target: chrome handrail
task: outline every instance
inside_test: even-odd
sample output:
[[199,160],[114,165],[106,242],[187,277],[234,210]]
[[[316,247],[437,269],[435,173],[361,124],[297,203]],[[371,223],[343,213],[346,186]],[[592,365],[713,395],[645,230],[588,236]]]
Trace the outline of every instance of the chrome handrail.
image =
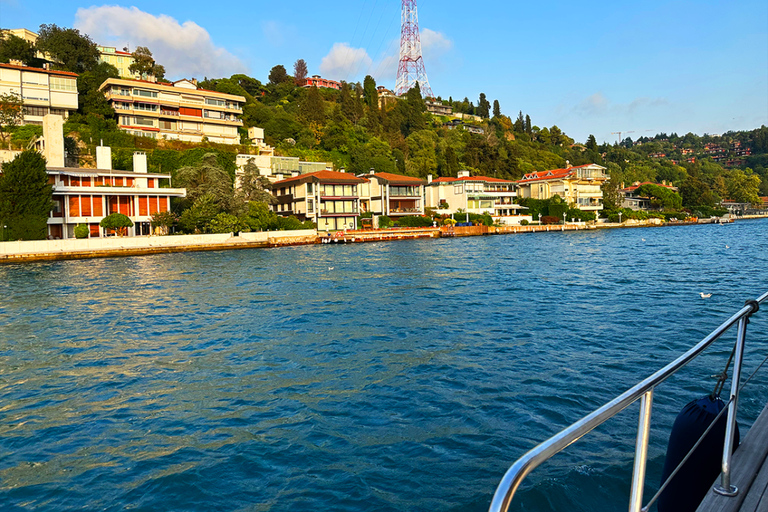
[[506,512],[518,488],[527,475],[535,468],[623,410],[642,397],[637,438],[629,512],[641,512],[652,404],[654,388],[663,382],[698,356],[733,326],[739,323],[735,359],[723,457],[721,484],[715,487],[716,492],[733,496],[739,491],[730,485],[730,465],[738,402],[739,383],[748,318],[759,309],[759,305],[768,300],[768,292],[755,300],[749,301],[737,312],[692,348],[666,366],[599,408],[526,453],[509,468],[496,489],[488,512]]

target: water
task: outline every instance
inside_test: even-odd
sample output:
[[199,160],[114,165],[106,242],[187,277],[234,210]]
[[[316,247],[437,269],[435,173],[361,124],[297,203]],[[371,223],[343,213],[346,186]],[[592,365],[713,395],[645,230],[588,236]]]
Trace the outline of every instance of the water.
[[[354,511],[485,511],[504,470],[527,450],[669,362],[752,298],[767,290],[768,221],[749,221],[732,225],[580,232],[186,254],[0,266],[0,500],[3,510]],[[637,414],[636,405],[530,475],[513,505],[513,510],[614,510],[626,508]],[[658,485],[668,429],[682,405],[712,390],[711,374],[721,371],[733,340],[733,334],[658,390],[654,406],[648,493]],[[757,375],[743,395],[741,429],[749,427],[768,397],[768,370]],[[767,314],[753,320],[745,371],[750,373],[767,353]]]

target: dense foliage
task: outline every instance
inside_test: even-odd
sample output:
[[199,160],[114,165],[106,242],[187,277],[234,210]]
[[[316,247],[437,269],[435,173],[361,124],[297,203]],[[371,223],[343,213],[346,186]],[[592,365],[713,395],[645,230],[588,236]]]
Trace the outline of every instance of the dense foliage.
[[28,150],[21,153],[10,162],[3,165],[0,177],[0,225],[2,225],[2,238],[6,240],[30,240],[45,239],[47,232],[47,220],[53,206],[52,199],[52,188],[48,181],[45,159],[37,151]]

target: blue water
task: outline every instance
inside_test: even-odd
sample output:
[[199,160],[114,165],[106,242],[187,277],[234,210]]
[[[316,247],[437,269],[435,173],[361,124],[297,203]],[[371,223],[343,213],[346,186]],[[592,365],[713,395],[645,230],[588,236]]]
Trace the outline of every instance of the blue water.
[[[557,233],[185,254],[0,266],[0,502],[2,510],[347,511],[485,511],[505,469],[523,453],[675,358],[749,300],[768,290],[768,221],[746,221],[730,225]],[[607,511],[626,508],[638,409],[636,405],[529,475],[511,509]],[[721,371],[735,336],[731,335],[658,389],[655,400],[647,496],[657,487],[669,427],[683,404],[712,390],[711,374]],[[741,429],[750,425],[768,398],[768,368],[743,391]],[[761,312],[750,325],[747,375],[768,353],[768,314]]]

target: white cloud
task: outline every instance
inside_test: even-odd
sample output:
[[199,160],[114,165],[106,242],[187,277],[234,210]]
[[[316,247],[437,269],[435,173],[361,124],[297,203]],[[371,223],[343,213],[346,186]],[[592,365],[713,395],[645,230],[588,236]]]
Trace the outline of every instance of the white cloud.
[[181,23],[174,18],[166,15],[155,15],[144,12],[135,7],[100,6],[80,9],[76,12],[75,28],[87,34],[99,44],[105,45],[112,44],[120,48],[129,43],[132,50],[139,46],[146,46],[151,50],[156,61],[165,67],[167,77],[172,79],[186,77],[226,77],[239,72],[247,72],[247,66],[238,58],[225,49],[214,44],[206,30],[192,21]]
[[422,52],[425,59],[429,56],[432,57],[438,57],[447,52],[453,48],[453,43],[443,33],[424,28],[420,35],[422,47]]
[[330,51],[322,60],[319,68],[321,73],[324,77],[336,80],[341,80],[352,81],[360,73],[365,73],[372,65],[373,61],[364,48],[353,48],[347,43],[335,43]]

